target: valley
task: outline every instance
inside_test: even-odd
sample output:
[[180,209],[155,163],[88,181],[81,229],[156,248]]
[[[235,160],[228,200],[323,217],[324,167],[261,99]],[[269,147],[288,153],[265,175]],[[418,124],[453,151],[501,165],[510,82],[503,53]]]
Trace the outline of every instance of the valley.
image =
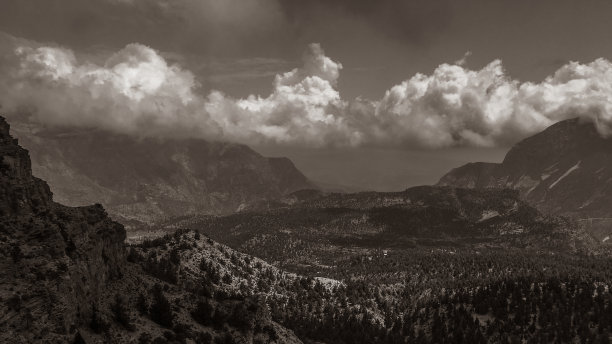
[[329,193],[312,189],[290,192],[275,200],[259,200],[246,204],[240,212],[224,215],[183,215],[128,229],[110,219],[101,205],[71,208],[53,202],[48,184],[32,176],[29,156],[9,134],[8,125],[2,121],[0,190],[5,196],[0,204],[1,251],[4,256],[0,284],[2,341],[64,343],[400,343],[476,343],[609,342],[612,320],[612,252],[578,220],[545,214],[521,198],[519,190],[458,188],[446,186],[424,186],[391,193],[367,192],[351,194]]

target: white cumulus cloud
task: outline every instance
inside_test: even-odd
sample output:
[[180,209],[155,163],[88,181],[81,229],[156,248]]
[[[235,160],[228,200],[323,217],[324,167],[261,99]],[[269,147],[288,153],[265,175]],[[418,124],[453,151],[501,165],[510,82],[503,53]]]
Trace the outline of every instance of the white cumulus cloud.
[[332,145],[343,146],[373,145],[380,146],[436,148],[454,146],[485,146],[508,145],[537,132],[557,121],[572,117],[580,117],[594,121],[603,136],[612,133],[612,63],[604,58],[585,64],[570,62],[540,83],[518,82],[507,75],[500,60],[496,60],[478,70],[468,69],[463,61],[438,66],[430,75],[418,74],[390,88],[380,100],[342,99],[337,87],[342,65],[326,56],[319,44],[311,44],[304,55],[302,67],[275,76],[271,93],[266,96],[253,95],[240,99],[230,97],[219,91],[202,94],[195,76],[177,64],[170,64],[155,50],[141,44],[131,44],[97,64],[82,59],[71,50],[56,46],[48,46],[4,35],[0,37],[0,104],[8,111],[25,109],[41,122],[58,125],[94,127],[136,135],[194,137],[252,144],[266,142],[289,145],[320,146]]
[[207,135],[213,132],[207,129],[215,124],[206,122],[206,116],[201,116],[202,99],[194,92],[198,85],[192,73],[174,65],[170,65],[154,50],[141,44],[131,44],[111,56],[101,65],[79,61],[72,51],[60,47],[40,46],[27,41],[9,38],[4,41],[11,41],[3,52],[3,66],[0,70],[2,74],[0,82],[0,102],[5,110],[25,110],[44,123],[62,125],[96,127],[126,133],[145,135],[167,135],[174,131],[196,135]]

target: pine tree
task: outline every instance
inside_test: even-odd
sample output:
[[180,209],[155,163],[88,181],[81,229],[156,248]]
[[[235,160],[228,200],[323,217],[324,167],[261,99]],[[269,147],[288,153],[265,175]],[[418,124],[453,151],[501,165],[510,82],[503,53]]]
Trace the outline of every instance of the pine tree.
[[155,283],[153,290],[153,302],[150,308],[151,319],[157,323],[165,327],[170,328],[172,327],[174,315],[171,309],[171,306],[168,300],[165,296],[160,285]]

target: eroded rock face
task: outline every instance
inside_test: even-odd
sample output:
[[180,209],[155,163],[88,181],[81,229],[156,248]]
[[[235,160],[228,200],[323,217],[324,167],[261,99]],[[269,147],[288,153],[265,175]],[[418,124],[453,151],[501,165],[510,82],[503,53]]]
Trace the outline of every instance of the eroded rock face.
[[32,177],[31,169],[31,165],[28,152],[17,145],[17,140],[13,138],[9,135],[9,125],[2,119],[0,122],[0,192],[2,196],[0,199],[0,215],[5,216],[14,215],[22,213],[38,212],[48,208],[50,204],[51,197],[51,193],[47,185],[39,179]]
[[125,250],[123,244],[126,232],[121,225],[111,220],[100,205],[75,208],[69,208],[53,202],[51,193],[47,184],[41,180],[32,176],[29,155],[9,134],[9,125],[0,116],[0,230],[0,251],[3,256],[0,262],[0,342],[27,343],[46,341],[62,343],[72,341],[78,328],[91,318],[92,306],[99,301],[102,291],[108,283],[122,276],[125,263]]

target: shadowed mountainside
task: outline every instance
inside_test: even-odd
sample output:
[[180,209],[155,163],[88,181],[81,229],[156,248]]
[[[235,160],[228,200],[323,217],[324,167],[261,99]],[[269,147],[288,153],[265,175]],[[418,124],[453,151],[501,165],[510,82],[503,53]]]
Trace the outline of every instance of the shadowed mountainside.
[[141,139],[94,130],[56,129],[43,128],[26,123],[15,121],[12,130],[23,146],[31,152],[34,173],[48,182],[57,202],[72,206],[101,203],[116,220],[128,225],[133,221],[149,223],[168,217],[190,214],[225,214],[235,212],[248,203],[279,198],[288,193],[298,190],[313,187],[310,181],[286,158],[266,158],[244,145],[203,141],[194,139]]
[[[517,189],[523,198],[545,213],[568,215],[580,218],[612,218],[612,143],[612,139],[603,137],[597,131],[593,123],[570,119],[553,125],[542,132],[520,142],[509,151],[502,163],[471,163],[452,170],[440,179],[438,185],[443,185],[468,188],[497,188],[504,187]],[[605,235],[598,231],[601,240]],[[612,233],[612,228],[607,232]]]
[[438,185],[472,188],[494,188],[507,187],[519,190],[522,196],[531,203],[546,212],[577,215],[583,217],[612,217],[612,177],[612,139],[602,137],[592,123],[571,119],[553,125],[542,132],[520,142],[509,151],[502,163],[471,163],[455,169],[441,178]]

